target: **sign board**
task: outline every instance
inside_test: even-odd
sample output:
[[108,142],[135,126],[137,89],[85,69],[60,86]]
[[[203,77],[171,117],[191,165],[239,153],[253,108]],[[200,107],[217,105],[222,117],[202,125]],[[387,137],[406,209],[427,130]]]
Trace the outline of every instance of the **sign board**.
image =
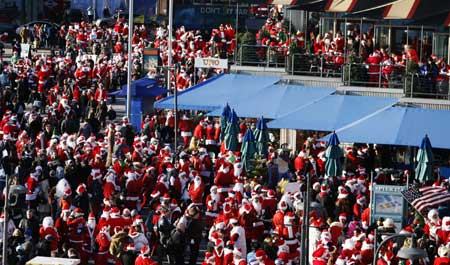
[[27,264],[25,265],[76,265],[80,264],[80,259],[76,259],[60,258],[50,257],[38,256],[25,263]]
[[143,55],[143,73],[144,77],[149,71],[154,70],[159,66],[159,49],[155,48],[144,48]]
[[29,55],[31,45],[29,44],[21,44],[21,50],[20,57],[23,58],[28,57]]
[[385,218],[392,218],[396,225],[397,229],[401,229],[404,221],[406,219],[407,203],[401,194],[401,191],[405,190],[407,186],[379,185],[375,184],[372,186],[372,190],[371,207],[372,211],[371,218],[371,224],[377,220],[381,217]]
[[228,67],[228,59],[222,59],[210,57],[206,57],[208,58],[195,58],[195,67],[200,68],[218,68],[227,69]]

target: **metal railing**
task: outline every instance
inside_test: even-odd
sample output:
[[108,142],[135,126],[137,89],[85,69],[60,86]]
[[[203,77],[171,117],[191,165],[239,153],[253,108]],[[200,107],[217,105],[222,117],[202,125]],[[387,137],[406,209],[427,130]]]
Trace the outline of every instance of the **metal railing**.
[[288,47],[265,46],[263,45],[239,45],[235,59],[235,63],[241,66],[252,66],[275,67],[285,67],[286,63],[286,56],[288,51]]
[[342,80],[345,86],[352,86],[373,87],[382,88],[403,89],[404,85],[405,77],[405,67],[400,65],[367,64],[365,63],[346,63],[342,68]]
[[341,77],[342,71],[342,64],[335,60],[338,57],[327,55],[321,55],[319,56],[311,54],[293,54],[287,56],[287,64],[285,69],[287,73],[293,75],[297,74],[306,75],[318,76],[323,77]]
[[445,75],[434,76],[414,74],[410,74],[405,77],[404,92],[404,97],[417,98],[426,98],[441,99],[450,100],[450,93],[449,89],[450,85],[449,80],[449,76]]

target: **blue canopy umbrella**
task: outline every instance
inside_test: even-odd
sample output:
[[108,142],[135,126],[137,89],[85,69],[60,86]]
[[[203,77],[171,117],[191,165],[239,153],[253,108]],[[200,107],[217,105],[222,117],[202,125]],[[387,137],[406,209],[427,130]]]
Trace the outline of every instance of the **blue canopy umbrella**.
[[339,146],[339,140],[335,132],[334,131],[331,135],[329,140],[327,149],[325,151],[325,159],[326,157],[325,168],[326,174],[329,176],[337,176],[341,174],[342,170],[341,160],[342,156],[342,151],[340,147]]
[[263,157],[263,158],[267,158],[268,154],[268,147],[269,137],[267,125],[263,117],[257,120],[255,132],[254,134],[256,143],[256,147],[257,153]]
[[225,107],[223,108],[222,113],[220,119],[220,129],[221,127],[220,135],[220,141],[223,141],[225,136],[225,132],[228,120],[229,120],[231,112],[231,109],[227,102]]
[[422,141],[416,158],[417,162],[418,163],[415,172],[416,170],[416,177],[417,181],[421,182],[421,183],[429,181],[433,181],[434,179],[432,167],[433,159],[432,146],[430,141],[427,135],[426,134]]
[[232,111],[226,126],[224,139],[225,145],[226,150],[231,151],[238,151],[239,149],[238,140],[239,128],[239,124],[238,126],[239,119],[237,115],[233,109]]
[[252,131],[249,127],[246,132],[242,140],[241,151],[241,159],[243,166],[244,170],[249,171],[250,171],[251,167],[251,165],[248,160],[254,159],[254,157],[256,153],[255,139]]

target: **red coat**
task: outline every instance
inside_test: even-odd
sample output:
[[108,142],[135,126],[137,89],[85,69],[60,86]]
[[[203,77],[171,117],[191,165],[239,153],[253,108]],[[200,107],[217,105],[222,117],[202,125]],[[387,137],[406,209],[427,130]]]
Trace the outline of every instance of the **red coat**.
[[234,180],[234,177],[232,173],[232,165],[229,163],[224,163],[221,169],[220,167],[218,171],[216,174],[215,181],[214,179],[214,184],[215,184],[222,187],[227,187],[232,184],[233,184]]
[[440,258],[436,258],[434,261],[434,265],[449,265],[450,263],[450,258],[448,257],[438,257]]
[[203,138],[205,134],[204,129],[200,124],[196,126],[194,131],[194,135],[193,136],[198,139],[203,139]]
[[193,203],[202,203],[203,196],[204,190],[205,188],[203,183],[200,184],[196,189],[194,183],[190,183],[192,184],[189,187],[189,194],[191,199]]
[[40,238],[43,240],[47,235],[51,235],[53,237],[53,241],[51,241],[51,246],[50,244],[51,250],[52,251],[56,251],[58,248],[58,236],[56,231],[54,227],[48,227],[44,229],[45,228],[41,227],[39,232],[40,234]]
[[305,165],[305,158],[297,156],[294,161],[294,166],[296,171],[300,171],[304,169]]
[[104,198],[112,198],[112,195],[115,191],[115,186],[114,184],[110,182],[106,182],[103,187],[103,192]]
[[273,217],[272,222],[273,228],[280,234],[282,230],[282,228],[284,224],[284,215],[286,214],[281,211],[277,211]]
[[138,256],[135,261],[135,265],[149,265],[158,264],[154,262],[150,257],[146,256],[145,256],[141,254],[141,255]]

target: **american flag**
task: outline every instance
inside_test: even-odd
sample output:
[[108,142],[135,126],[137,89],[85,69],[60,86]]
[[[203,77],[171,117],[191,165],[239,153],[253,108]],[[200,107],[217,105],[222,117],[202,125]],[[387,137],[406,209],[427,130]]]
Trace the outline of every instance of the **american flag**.
[[438,186],[427,186],[419,188],[416,186],[410,186],[408,189],[401,192],[404,198],[419,212],[425,215],[432,207],[437,206],[444,203],[450,202],[450,194],[446,188]]

